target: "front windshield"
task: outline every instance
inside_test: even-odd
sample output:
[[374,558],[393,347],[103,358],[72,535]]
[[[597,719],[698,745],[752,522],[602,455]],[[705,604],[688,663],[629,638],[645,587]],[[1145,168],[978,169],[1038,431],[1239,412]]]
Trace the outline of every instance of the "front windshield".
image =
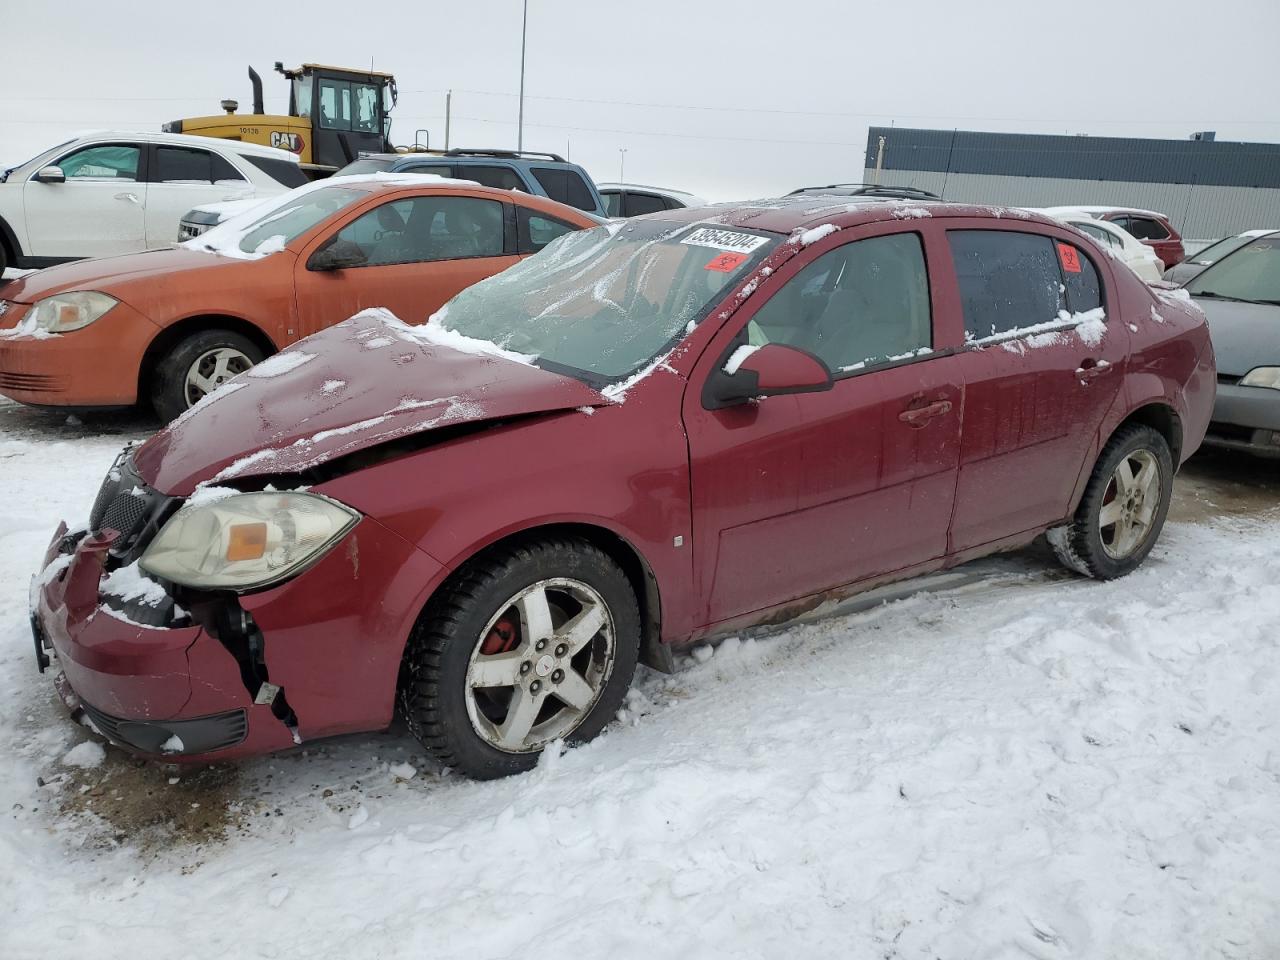
[[368,195],[362,191],[333,186],[308,191],[302,190],[292,201],[276,207],[252,223],[240,229],[244,231],[237,247],[244,253],[257,253],[266,242],[278,238],[272,246],[282,248],[338,211]]
[[10,173],[33,162],[33,161],[46,154],[60,150],[75,140],[67,140],[38,154],[27,161],[4,169],[0,173],[0,182],[4,182]]
[[1261,237],[1207,268],[1184,287],[1189,293],[1210,298],[1232,299],[1253,302],[1280,304],[1280,237]]
[[1202,249],[1187,259],[1194,263],[1201,264],[1212,264],[1257,238],[1248,236],[1232,236],[1216,242]]
[[777,244],[777,237],[745,231],[646,219],[566,234],[531,258],[458,294],[435,318],[445,328],[535,358],[534,362],[598,384],[624,379],[664,354],[722,293],[764,257]]

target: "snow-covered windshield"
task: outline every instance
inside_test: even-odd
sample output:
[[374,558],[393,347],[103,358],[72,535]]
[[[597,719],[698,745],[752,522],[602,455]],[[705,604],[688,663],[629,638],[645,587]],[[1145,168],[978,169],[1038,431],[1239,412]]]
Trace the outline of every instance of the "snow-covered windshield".
[[523,262],[460,293],[431,319],[445,329],[535,358],[533,362],[599,384],[623,379],[663,354],[727,287],[757,264],[778,243],[778,237],[742,230],[651,220],[638,220],[567,234]]
[[247,227],[238,245],[242,253],[256,253],[269,240],[280,238],[273,246],[283,247],[341,209],[367,196],[363,191],[334,187],[326,187],[296,197],[293,202],[272,210]]
[[1190,294],[1210,298],[1280,305],[1280,238],[1264,237],[1219,260],[1190,281],[1184,287]]

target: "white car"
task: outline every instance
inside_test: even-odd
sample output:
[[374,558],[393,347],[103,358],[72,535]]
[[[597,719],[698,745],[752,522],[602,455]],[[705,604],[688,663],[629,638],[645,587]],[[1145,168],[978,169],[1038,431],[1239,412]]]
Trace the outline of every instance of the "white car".
[[616,182],[596,184],[604,204],[607,216],[611,218],[630,217],[667,210],[706,205],[707,201],[690,193],[661,187]]
[[295,154],[283,150],[221,139],[158,133],[98,132],[61,143],[29,161],[0,173],[0,272],[7,267],[41,267],[76,259],[131,253],[171,244],[176,239],[180,217],[193,207],[204,202],[267,198],[308,182]]
[[1165,268],[1155,251],[1121,228],[1106,220],[1097,219],[1082,208],[1050,207],[1038,211],[1061,221],[1087,234],[1121,261],[1127,264],[1144,282],[1151,283],[1161,280]]

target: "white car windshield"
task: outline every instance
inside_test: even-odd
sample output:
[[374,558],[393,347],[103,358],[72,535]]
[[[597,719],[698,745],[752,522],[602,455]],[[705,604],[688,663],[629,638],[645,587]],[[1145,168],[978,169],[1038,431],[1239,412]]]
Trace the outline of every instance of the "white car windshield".
[[458,294],[433,319],[444,328],[534,358],[533,362],[599,385],[628,377],[670,349],[728,286],[754,267],[778,243],[778,237],[749,231],[659,220],[639,220],[567,234],[523,262]]

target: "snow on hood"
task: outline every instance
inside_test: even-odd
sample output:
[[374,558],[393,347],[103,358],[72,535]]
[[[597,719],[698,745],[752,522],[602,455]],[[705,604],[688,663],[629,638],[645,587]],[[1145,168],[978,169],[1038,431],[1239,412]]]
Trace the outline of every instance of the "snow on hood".
[[252,369],[222,386],[138,449],[134,460],[144,480],[166,494],[186,497],[200,482],[220,482],[253,476],[297,473],[347,454],[406,436],[453,425],[607,404],[609,399],[580,381],[538,368],[523,358],[435,328],[406,326],[386,310],[373,308],[310,337],[266,362],[266,376]]

